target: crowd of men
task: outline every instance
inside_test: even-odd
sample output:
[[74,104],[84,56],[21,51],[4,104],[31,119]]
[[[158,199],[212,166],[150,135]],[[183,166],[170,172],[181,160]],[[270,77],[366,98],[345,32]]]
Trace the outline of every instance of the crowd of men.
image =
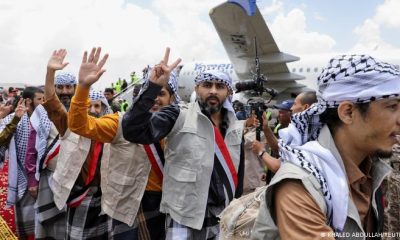
[[[196,101],[183,104],[177,92],[179,78],[174,70],[182,60],[169,61],[169,47],[158,65],[154,65],[144,79],[140,89],[135,89],[132,107],[122,110],[113,103],[114,90],[108,87],[103,93],[91,89],[105,71],[108,55],[101,52],[102,48],[94,48],[89,52],[84,51],[78,75],[60,72],[68,65],[66,49],[55,50],[49,57],[44,88],[26,87],[20,96],[10,96],[14,101],[0,104],[0,162],[9,161],[7,205],[14,207],[18,238],[26,239],[221,239],[220,214],[234,199],[253,192],[259,187],[266,186],[254,225],[247,239],[333,239],[339,236],[353,239],[355,233],[362,238],[374,237],[383,232],[384,218],[384,203],[380,185],[390,172],[390,166],[380,159],[390,157],[400,134],[400,72],[393,66],[366,55],[344,55],[332,58],[317,80],[318,88],[316,92],[302,92],[294,99],[285,100],[274,105],[278,114],[276,126],[271,126],[269,117],[265,112],[259,120],[251,111],[247,113],[240,102],[234,109],[232,104],[233,86],[231,77],[224,72],[209,69],[195,76]],[[262,128],[261,138],[256,140],[256,128]],[[242,236],[231,235],[226,239],[246,239]]]

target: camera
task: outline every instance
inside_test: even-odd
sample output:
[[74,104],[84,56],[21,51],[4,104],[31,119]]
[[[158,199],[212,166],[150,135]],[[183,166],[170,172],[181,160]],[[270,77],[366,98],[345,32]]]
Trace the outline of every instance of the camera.
[[238,93],[244,91],[253,91],[260,95],[264,92],[268,93],[272,98],[273,98],[278,95],[278,92],[275,90],[271,88],[264,88],[263,83],[265,81],[262,77],[261,82],[259,79],[258,81],[254,80],[249,80],[238,82],[235,84],[236,92],[234,93]]
[[[249,117],[254,113],[259,121],[260,125],[260,126],[256,128],[256,138],[259,142],[261,138],[261,132],[263,129],[263,113],[267,111],[268,107],[263,101],[258,101],[250,99],[244,107],[247,117]],[[271,116],[270,113],[267,117],[268,120],[271,120]]]
[[253,90],[257,91],[259,87],[258,88],[258,84],[255,81],[251,80],[246,80],[248,81],[244,81],[238,82],[235,84],[236,92],[237,93],[244,91]]

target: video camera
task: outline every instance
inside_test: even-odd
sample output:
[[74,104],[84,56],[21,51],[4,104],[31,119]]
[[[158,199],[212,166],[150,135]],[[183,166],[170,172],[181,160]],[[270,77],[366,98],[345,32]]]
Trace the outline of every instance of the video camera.
[[260,95],[264,92],[268,93],[272,98],[276,97],[278,94],[279,93],[275,90],[271,88],[264,88],[263,83],[267,81],[264,78],[264,76],[260,76],[261,79],[248,80],[239,82],[235,84],[236,92],[234,93],[238,93],[244,91],[251,91],[251,90],[255,92],[259,95]]
[[[260,126],[256,128],[256,138],[259,142],[261,139],[261,133],[263,126],[263,120],[262,115],[268,110],[268,106],[264,103],[264,101],[249,99],[249,100],[245,106],[244,104],[244,109],[246,113],[246,116],[249,117],[254,113],[259,121],[260,122]],[[267,119],[270,120],[271,120],[271,115],[267,115]]]
[[[237,93],[244,91],[255,91],[256,95],[261,96],[264,92],[268,93],[271,97],[268,102],[278,95],[278,93],[275,89],[269,88],[264,87],[264,82],[268,81],[263,77],[265,76],[261,74],[259,61],[257,49],[257,43],[256,38],[254,38],[255,52],[255,64],[256,72],[253,76],[253,80],[242,81],[235,84],[236,92]],[[253,102],[248,101],[248,104],[251,108],[250,112],[248,116],[250,116],[253,111],[256,115],[261,125],[256,129],[256,139],[260,142],[260,134],[262,129],[263,123],[262,115],[267,108],[263,101],[259,101]]]

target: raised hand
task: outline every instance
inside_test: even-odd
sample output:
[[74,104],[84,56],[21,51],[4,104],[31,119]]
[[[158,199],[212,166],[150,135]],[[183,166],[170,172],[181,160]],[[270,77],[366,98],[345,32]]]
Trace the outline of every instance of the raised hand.
[[25,99],[21,98],[19,101],[17,106],[15,110],[15,115],[19,117],[20,118],[24,115],[27,110],[26,106],[25,105]]
[[67,53],[65,49],[60,49],[54,51],[48,62],[47,68],[55,71],[56,70],[61,70],[65,68],[69,63],[67,62],[64,63],[64,59]]
[[150,74],[150,81],[162,86],[166,86],[168,83],[169,78],[172,71],[172,70],[176,68],[181,61],[180,57],[173,63],[170,65],[168,65],[170,50],[169,46],[168,48],[167,46],[164,56],[163,60],[153,68]]
[[9,114],[11,113],[12,109],[12,105],[7,105],[4,104],[0,105],[0,119],[4,118],[5,117]]
[[103,67],[107,60],[109,54],[105,54],[99,63],[99,61],[101,52],[101,48],[99,47],[97,48],[93,48],[90,53],[88,57],[88,53],[85,50],[79,72],[79,84],[85,86],[85,87],[89,87],[97,81],[98,81],[102,74],[106,71]]

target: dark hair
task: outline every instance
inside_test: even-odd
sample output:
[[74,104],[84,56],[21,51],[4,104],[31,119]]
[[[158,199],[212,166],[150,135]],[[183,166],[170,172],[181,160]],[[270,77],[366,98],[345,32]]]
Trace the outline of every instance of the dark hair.
[[301,93],[302,95],[301,99],[300,100],[301,104],[303,105],[308,104],[310,105],[317,102],[317,98],[316,93],[315,91],[309,91]]
[[107,92],[113,94],[114,94],[114,90],[111,88],[105,88],[104,92],[106,93]]
[[134,86],[133,93],[135,95],[139,94],[140,91],[142,86],[139,84],[138,84]]
[[25,88],[22,94],[22,97],[25,99],[29,98],[30,100],[31,98],[32,102],[35,96],[35,93],[43,93],[45,92],[41,89],[40,88],[31,86],[32,87],[29,87]]
[[[327,124],[327,125],[330,130],[332,134],[334,134],[338,127],[342,126],[342,122],[338,115],[338,108],[336,107],[334,108],[327,108],[324,113],[320,114],[320,119],[323,124]],[[361,115],[364,119],[367,117],[368,111],[370,105],[370,101],[366,103],[359,103],[355,104],[355,106],[359,111]]]
[[165,87],[171,96],[175,95],[174,94],[172,89],[168,83]]

